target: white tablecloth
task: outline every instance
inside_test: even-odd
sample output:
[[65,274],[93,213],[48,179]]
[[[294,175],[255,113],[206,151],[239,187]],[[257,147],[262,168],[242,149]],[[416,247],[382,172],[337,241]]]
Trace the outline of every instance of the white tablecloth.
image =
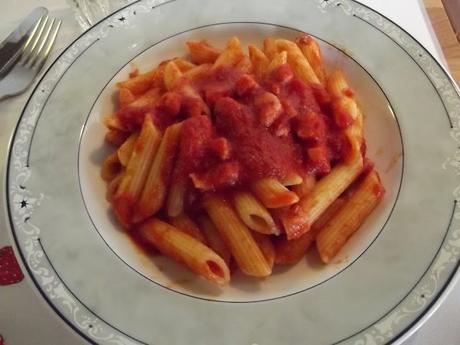
[[[50,308],[28,281],[24,281],[15,285],[0,287],[0,333],[5,339],[7,345],[55,345],[63,344],[68,345],[81,344],[85,341],[68,327]],[[444,60],[435,36],[429,23],[421,0],[362,0],[362,2],[374,8],[394,21],[407,30],[418,40],[437,58],[444,64]],[[17,24],[19,20],[35,6],[39,5],[47,7],[53,15],[63,20],[63,24],[53,55],[55,56],[80,33],[79,29],[68,4],[65,0],[41,0],[39,3],[33,0],[1,0],[0,23],[0,38],[5,37]],[[451,345],[460,345],[460,283],[456,283],[443,304],[423,326],[418,332],[405,341],[404,345],[430,345],[434,344]],[[22,109],[31,90],[22,95],[0,103],[0,171],[3,177],[8,141]],[[3,213],[0,213],[0,247],[11,243]],[[3,209],[3,198],[0,198],[0,209]],[[0,188],[0,193],[4,193],[2,184]]]

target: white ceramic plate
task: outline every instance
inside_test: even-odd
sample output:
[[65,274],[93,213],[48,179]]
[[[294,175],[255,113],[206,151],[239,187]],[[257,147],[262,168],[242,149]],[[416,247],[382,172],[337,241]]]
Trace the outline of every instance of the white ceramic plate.
[[[359,3],[339,0],[291,1],[260,0],[212,1],[173,0],[168,2],[140,1],[110,16],[82,35],[54,62],[37,86],[25,108],[12,140],[7,176],[7,211],[11,221],[11,231],[25,266],[38,290],[63,320],[89,342],[105,344],[334,344],[379,344],[393,341],[417,326],[433,307],[454,277],[460,258],[460,212],[457,207],[460,162],[458,122],[460,99],[450,79],[429,54],[411,37],[390,21]],[[322,266],[314,254],[289,269],[277,269],[274,275],[261,281],[237,275],[230,286],[220,289],[210,285],[168,259],[160,257],[151,258],[139,252],[113,220],[105,196],[105,185],[99,177],[101,163],[108,151],[103,140],[105,129],[101,122],[103,116],[113,111],[114,83],[126,78],[133,64],[145,71],[164,59],[185,54],[184,42],[188,39],[206,39],[221,47],[230,36],[238,35],[244,44],[258,42],[267,36],[292,38],[302,31],[310,33],[320,41],[328,67],[342,67],[356,92],[366,117],[365,128],[369,155],[375,162],[387,192],[384,200],[330,266]]]

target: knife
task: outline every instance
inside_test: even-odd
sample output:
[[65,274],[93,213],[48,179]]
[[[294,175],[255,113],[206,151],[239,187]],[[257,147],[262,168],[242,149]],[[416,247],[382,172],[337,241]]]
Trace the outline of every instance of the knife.
[[37,7],[26,17],[23,20],[19,26],[4,40],[0,44],[0,76],[6,73],[11,66],[15,63],[22,53],[22,48],[30,36],[32,31],[39,19],[48,13],[47,9],[43,7]]

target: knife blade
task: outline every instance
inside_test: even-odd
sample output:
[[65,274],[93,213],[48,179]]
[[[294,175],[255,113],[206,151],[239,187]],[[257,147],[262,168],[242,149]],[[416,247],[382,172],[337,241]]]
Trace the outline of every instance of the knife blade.
[[21,56],[23,46],[26,42],[39,19],[48,13],[47,9],[43,7],[37,7],[26,16],[15,30],[9,34],[7,38],[0,43],[0,76],[4,75],[8,70],[17,60]]

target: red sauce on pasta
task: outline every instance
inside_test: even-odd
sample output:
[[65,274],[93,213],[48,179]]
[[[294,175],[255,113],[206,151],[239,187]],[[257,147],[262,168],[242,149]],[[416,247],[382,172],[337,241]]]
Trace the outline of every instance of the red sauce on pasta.
[[184,77],[181,85],[173,92],[165,92],[157,102],[144,104],[140,107],[127,107],[120,110],[117,116],[126,128],[139,128],[146,113],[153,118],[155,125],[162,130],[173,123],[184,119],[177,159],[172,178],[173,182],[183,181],[201,191],[212,191],[223,190],[231,186],[244,186],[261,178],[270,177],[281,179],[293,174],[305,171],[319,175],[327,174],[333,165],[344,157],[349,149],[347,140],[340,134],[342,129],[350,124],[348,119],[337,110],[331,108],[328,93],[319,85],[309,85],[296,78],[288,65],[283,65],[274,70],[265,81],[257,81],[255,77],[231,66],[224,66],[208,71],[192,83]]
[[284,178],[290,174],[298,172],[302,162],[301,149],[294,141],[291,136],[283,137],[278,137],[272,133],[265,127],[258,125],[254,114],[249,107],[240,104],[231,98],[227,97],[222,97],[216,103],[215,107],[216,127],[219,133],[228,138],[234,155],[240,166],[240,180],[242,184],[248,183],[264,177]]

